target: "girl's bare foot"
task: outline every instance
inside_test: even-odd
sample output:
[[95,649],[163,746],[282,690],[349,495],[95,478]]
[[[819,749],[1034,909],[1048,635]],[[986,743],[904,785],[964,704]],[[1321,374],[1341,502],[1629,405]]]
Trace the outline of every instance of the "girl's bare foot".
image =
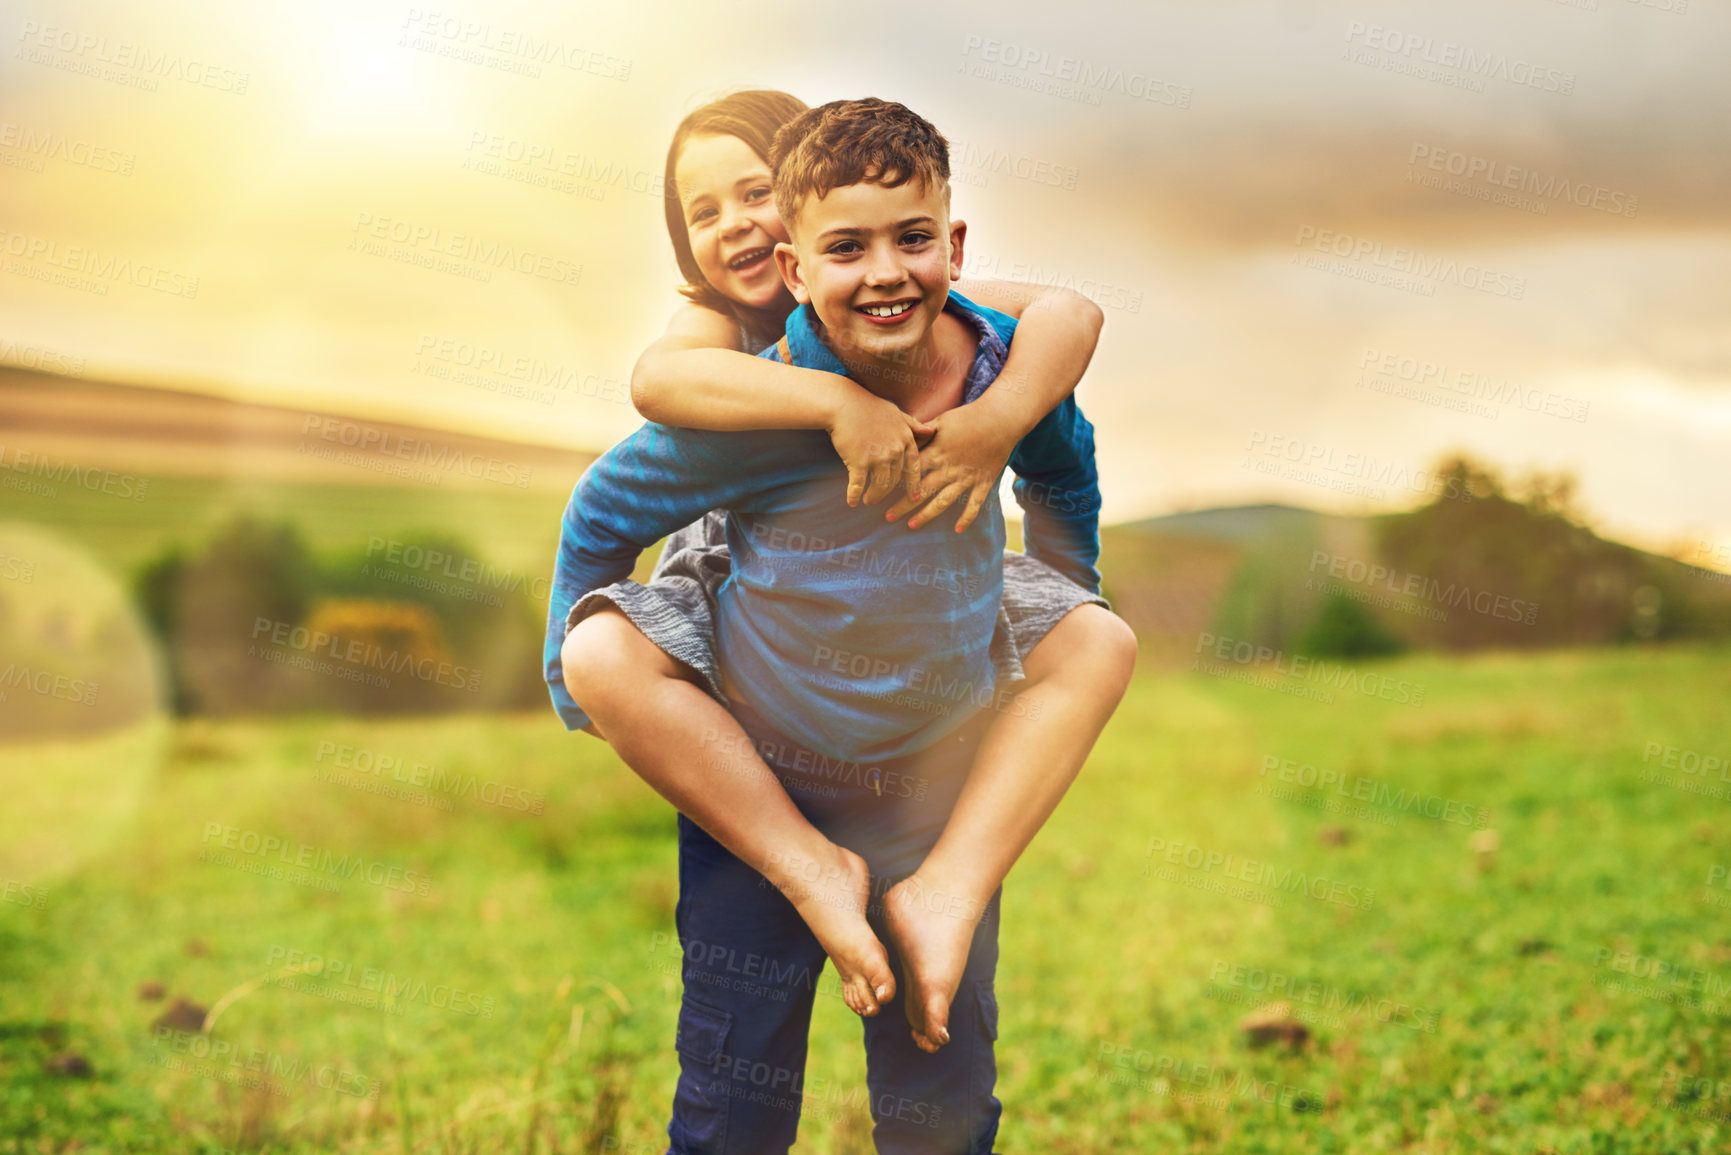
[[837,969],[845,1004],[862,1016],[877,1015],[882,1003],[894,997],[896,986],[885,948],[867,923],[866,912],[870,886],[869,870],[863,857],[831,843],[809,856],[775,855],[764,876],[791,901]]
[[918,872],[893,886],[884,897],[884,914],[888,936],[902,958],[907,990],[903,1001],[915,1044],[930,1054],[949,1041],[947,1018],[967,962],[975,929],[984,911],[984,904],[922,878]]

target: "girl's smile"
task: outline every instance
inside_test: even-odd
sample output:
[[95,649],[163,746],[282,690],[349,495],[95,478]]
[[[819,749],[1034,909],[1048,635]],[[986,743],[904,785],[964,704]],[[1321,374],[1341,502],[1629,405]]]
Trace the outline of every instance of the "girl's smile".
[[695,135],[687,141],[676,164],[676,179],[692,253],[705,278],[718,291],[740,304],[757,308],[769,307],[784,290],[773,257],[774,246],[788,238],[774,204],[770,169],[748,144],[733,135]]

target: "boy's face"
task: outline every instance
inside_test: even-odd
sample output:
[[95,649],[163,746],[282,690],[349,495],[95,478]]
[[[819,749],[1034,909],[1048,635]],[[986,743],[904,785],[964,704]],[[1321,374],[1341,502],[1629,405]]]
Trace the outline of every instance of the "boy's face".
[[947,300],[950,282],[960,278],[966,223],[949,220],[946,188],[910,180],[894,188],[868,182],[837,188],[822,197],[806,196],[791,230],[792,242],[776,246],[776,259],[783,279],[798,302],[810,302],[826,329],[830,346],[839,356],[888,359],[913,350],[926,337]]
[[687,140],[676,163],[675,174],[693,257],[710,285],[734,301],[761,309],[772,303],[783,291],[773,256],[773,246],[789,239],[775,208],[769,166],[743,141],[731,135],[697,135]]

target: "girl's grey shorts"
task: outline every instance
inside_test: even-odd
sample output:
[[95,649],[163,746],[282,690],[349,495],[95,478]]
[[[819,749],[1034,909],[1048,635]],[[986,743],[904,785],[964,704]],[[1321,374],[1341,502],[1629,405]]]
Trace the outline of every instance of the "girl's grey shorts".
[[[725,512],[715,510],[669,537],[648,585],[629,579],[591,592],[574,604],[566,619],[566,633],[579,621],[607,605],[617,607],[656,646],[698,672],[710,694],[725,703],[716,646],[716,594],[731,572],[731,560],[725,537]],[[990,651],[999,688],[1024,679],[1023,660],[1065,614],[1081,605],[1093,604],[1108,608],[1110,604],[1045,563],[1021,553],[1005,551],[1003,597]]]

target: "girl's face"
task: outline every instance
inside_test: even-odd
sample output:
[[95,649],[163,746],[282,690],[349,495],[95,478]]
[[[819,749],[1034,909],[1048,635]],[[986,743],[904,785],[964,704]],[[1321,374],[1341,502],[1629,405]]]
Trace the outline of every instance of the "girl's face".
[[685,143],[675,167],[675,180],[680,193],[689,241],[697,265],[713,288],[738,303],[755,308],[767,308],[785,291],[774,257],[774,246],[789,238],[775,209],[769,166],[743,141],[730,135],[696,135]]

